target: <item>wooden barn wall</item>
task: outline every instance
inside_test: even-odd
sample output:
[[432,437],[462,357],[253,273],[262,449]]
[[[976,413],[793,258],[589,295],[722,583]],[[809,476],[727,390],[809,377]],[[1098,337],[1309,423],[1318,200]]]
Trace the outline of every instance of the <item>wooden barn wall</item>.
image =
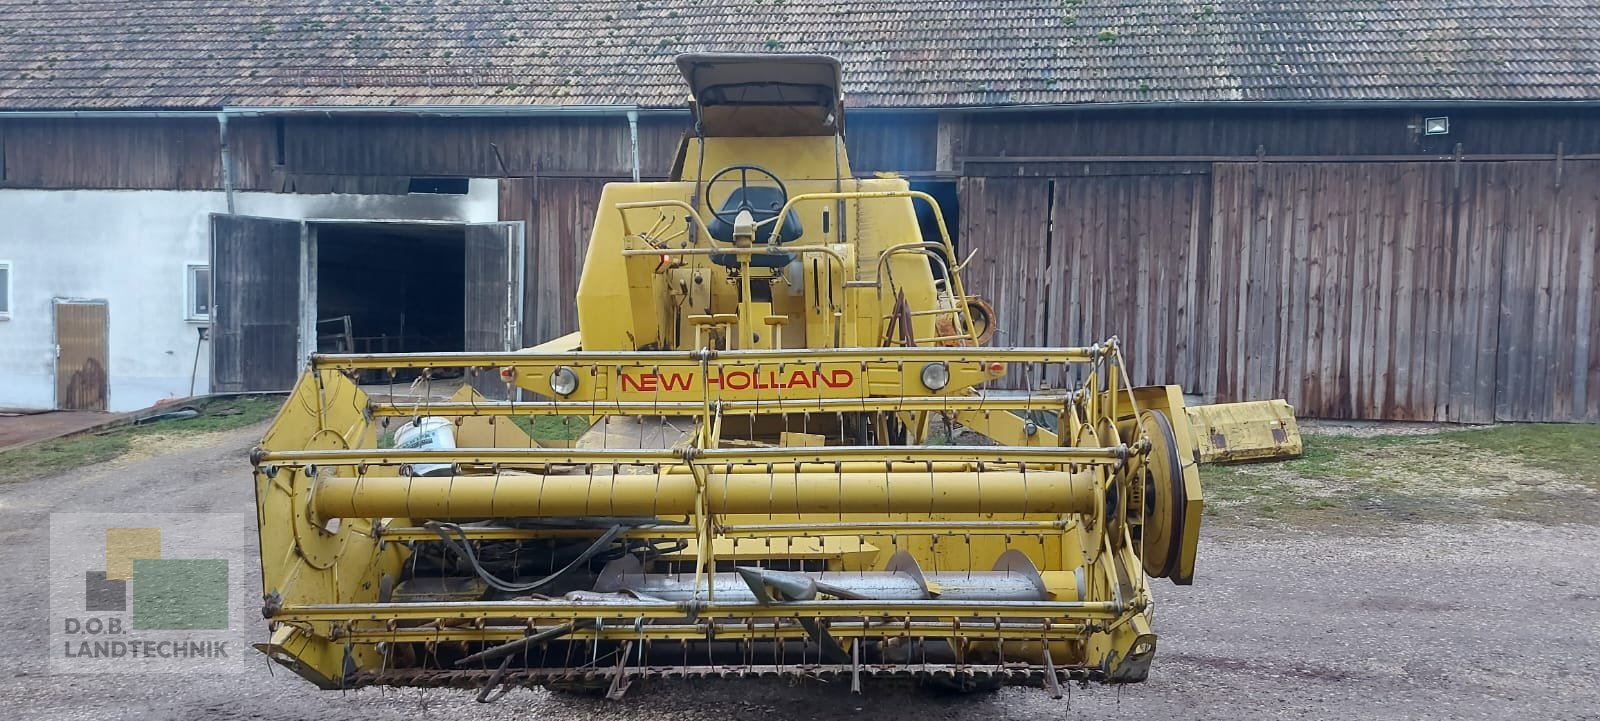
[[[1130,360],[1129,371],[1138,383],[1176,382],[1192,388],[1202,383],[1191,353],[1197,286],[1189,280],[1205,272],[1209,242],[1209,183],[1205,177],[1173,175],[1046,179],[968,178],[961,181],[963,251],[979,253],[964,277],[968,289],[994,302],[1000,322],[996,343],[1007,345],[1085,345],[1118,336]],[[1067,380],[1054,372],[1010,380],[1010,386],[1038,386],[1041,380],[1058,385]]]
[[1595,271],[1600,262],[1600,162],[1565,162],[1558,173],[1552,163],[1521,162],[1484,165],[1465,189],[1477,196],[1471,204],[1479,227],[1496,237],[1500,250],[1499,309],[1496,420],[1600,420],[1600,280]]
[[[381,116],[241,117],[228,121],[235,189],[243,191],[306,193],[404,193],[410,177],[632,176],[632,157],[627,120],[624,116],[495,118],[415,118]],[[71,120],[0,120],[0,187],[222,190],[219,128],[214,118],[187,119]],[[935,169],[938,119],[931,113],[860,113],[851,117],[847,142],[853,166],[860,175],[883,171],[926,172]],[[690,124],[687,114],[645,115],[638,122],[641,177],[662,179],[668,175],[679,140]]]
[[1047,341],[1045,305],[1041,302],[1053,276],[1048,261],[1050,188],[1048,182],[1029,179],[993,178],[967,178],[960,180],[958,191],[963,210],[961,224],[962,253],[978,253],[961,278],[968,292],[982,296],[994,304],[999,324],[992,344],[1004,346],[1039,345]]
[[[944,148],[952,170],[979,176],[1130,174],[1121,168],[1095,168],[1063,162],[1035,164],[977,162],[983,158],[1148,158],[1158,156],[1214,160],[1213,156],[1304,156],[1441,155],[1453,153],[1458,143],[1466,154],[1600,154],[1600,110],[1547,108],[1536,110],[1256,110],[1187,110],[976,112],[950,116]],[[409,177],[624,177],[632,172],[627,120],[622,116],[549,116],[513,118],[358,116],[232,117],[229,130],[236,189],[275,192],[402,192]],[[214,118],[153,119],[0,119],[0,188],[221,189],[219,134]],[[938,171],[941,148],[939,115],[927,111],[855,112],[848,116],[847,143],[858,175],[887,170],[922,174]],[[642,114],[639,123],[639,152],[643,177],[665,178],[690,117],[682,113]],[[1438,114],[1450,117],[1451,133],[1441,136],[1420,135],[1422,117]],[[1158,172],[1206,172],[1192,164],[1166,167]],[[1139,162],[1145,173],[1155,171],[1150,162]]]
[[[1450,393],[1455,384],[1475,390],[1480,359],[1462,358],[1464,371],[1451,372],[1455,315],[1476,308],[1470,293],[1455,303],[1455,258],[1464,258],[1469,275],[1483,258],[1463,257],[1451,224],[1451,166],[1440,164],[1246,164],[1218,164],[1214,174],[1215,216],[1210,273],[1194,280],[1203,286],[1207,306],[1196,335],[1205,341],[1198,359],[1219,401],[1285,397],[1303,415],[1336,418],[1491,420],[1493,399],[1477,392]],[[1477,329],[1459,329],[1470,337]]]
[[213,119],[127,120],[108,119],[56,120],[43,119],[0,119],[0,188],[33,188],[214,190],[221,188],[218,123]]
[[[307,118],[282,118],[282,157],[287,170],[309,174],[480,177],[551,175],[619,176],[632,174],[631,144],[627,119],[621,116],[598,117],[454,118],[371,117]],[[681,117],[656,118],[644,115],[639,121],[639,148],[642,176],[666,176],[685,120]]]
[[[1100,110],[1015,113],[966,114],[958,157],[1053,157],[1254,156],[1260,150],[1271,156],[1329,156],[1451,154],[1459,142],[1466,154],[1555,154],[1559,144],[1564,154],[1600,154],[1600,109],[1542,109],[1538,111],[1436,109],[1422,112],[1404,110],[1380,111],[1276,110],[1255,108],[1247,110],[1134,110],[1111,112]],[[1437,115],[1450,118],[1450,134],[1430,137],[1419,132],[1424,117]]]
[[574,300],[601,192],[606,183],[623,180],[618,178],[530,178],[503,179],[500,184],[500,215],[502,220],[524,220],[526,225],[526,262],[523,329],[524,343],[534,345],[577,330],[577,318]]
[[1600,213],[1600,162],[1562,163],[1560,186],[1554,162],[1338,164],[1219,164],[1214,175],[1216,204],[1212,257],[1230,259],[1213,265],[1207,278],[1208,313],[1197,336],[1214,342],[1203,355],[1205,373],[1217,379],[1216,395],[1224,401],[1283,394],[1303,414],[1322,417],[1465,421],[1600,421],[1600,351],[1591,339],[1600,334],[1596,220]]
[[1205,176],[1161,175],[1149,176],[1066,178],[1053,181],[1052,236],[1056,247],[1049,255],[1054,275],[1046,296],[1053,310],[1050,326],[1056,343],[1083,344],[1117,336],[1130,363],[1128,370],[1136,384],[1179,383],[1188,388],[1201,384],[1198,368],[1191,362],[1198,289],[1188,279],[1204,276],[1209,259],[1210,183]]
[[1177,175],[1034,178],[966,178],[961,181],[964,245],[981,252],[967,279],[970,288],[994,300],[1001,317],[1001,344],[1085,344],[1113,334],[1122,338],[1136,382],[1174,382],[1219,401],[1286,397],[1304,416],[1431,421],[1600,421],[1600,229],[1600,161],[1538,162],[1459,163],[1217,163],[1209,176]]

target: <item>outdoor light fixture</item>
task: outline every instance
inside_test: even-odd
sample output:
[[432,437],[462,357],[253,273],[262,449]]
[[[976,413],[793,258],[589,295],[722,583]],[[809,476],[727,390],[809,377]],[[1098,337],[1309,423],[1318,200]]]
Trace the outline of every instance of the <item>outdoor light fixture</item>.
[[950,379],[948,365],[941,361],[925,364],[920,373],[920,378],[923,385],[933,391],[940,391],[948,385]]
[[575,390],[578,383],[578,378],[575,372],[569,367],[561,366],[552,371],[549,378],[550,387],[555,393],[564,397],[572,394]]
[[1424,131],[1425,135],[1445,135],[1449,133],[1449,121],[1448,117],[1427,117],[1424,122]]

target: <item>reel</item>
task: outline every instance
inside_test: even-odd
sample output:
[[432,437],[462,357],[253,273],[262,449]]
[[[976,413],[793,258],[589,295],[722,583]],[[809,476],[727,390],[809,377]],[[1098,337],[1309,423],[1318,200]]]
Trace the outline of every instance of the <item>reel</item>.
[[1180,585],[1187,582],[1182,555],[1188,526],[1199,518],[1190,519],[1190,511],[1198,509],[1198,498],[1191,499],[1186,473],[1194,473],[1192,466],[1186,468],[1171,421],[1163,411],[1148,410],[1139,414],[1138,427],[1151,443],[1150,451],[1134,462],[1116,486],[1120,517],[1129,527],[1129,536],[1138,550],[1145,572],[1151,577],[1172,579]]

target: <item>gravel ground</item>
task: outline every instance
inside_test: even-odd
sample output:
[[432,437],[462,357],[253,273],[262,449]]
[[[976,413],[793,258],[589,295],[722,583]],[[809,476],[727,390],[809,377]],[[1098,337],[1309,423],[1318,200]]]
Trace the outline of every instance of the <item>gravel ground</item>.
[[46,672],[47,599],[39,580],[46,571],[48,515],[55,512],[253,512],[244,454],[262,431],[257,427],[188,440],[174,448],[34,482],[0,486],[0,534],[15,582],[0,586],[0,701],[16,718],[41,719],[480,719],[713,719],[723,721],[776,717],[913,719],[1049,717],[1455,719],[1600,719],[1600,526],[1497,523],[1392,526],[1382,535],[1288,527],[1228,527],[1209,520],[1195,587],[1157,586],[1159,653],[1149,683],[1126,687],[1074,688],[1070,700],[1056,701],[1035,689],[1008,689],[992,694],[954,698],[868,684],[863,697],[832,687],[716,682],[687,685],[638,684],[620,704],[517,690],[493,706],[478,705],[464,692],[396,690],[321,692],[255,656],[243,674],[190,676],[52,675]]

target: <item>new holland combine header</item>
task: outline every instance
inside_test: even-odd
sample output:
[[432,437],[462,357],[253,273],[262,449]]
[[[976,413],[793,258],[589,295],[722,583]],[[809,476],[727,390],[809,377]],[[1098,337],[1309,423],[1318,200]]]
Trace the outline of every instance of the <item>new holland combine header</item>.
[[[1117,339],[1066,348],[990,347],[993,309],[969,293],[937,203],[899,178],[855,179],[844,150],[839,63],[822,56],[684,56],[678,61],[694,95],[695,131],[682,142],[671,181],[609,184],[602,194],[577,296],[580,332],[519,352],[316,356],[254,456],[269,656],[325,689],[378,685],[478,687],[481,700],[512,684],[624,692],[632,681],[651,677],[782,676],[834,679],[857,690],[870,677],[899,677],[963,689],[1034,683],[1056,692],[1065,681],[1144,681],[1156,649],[1150,577],[1191,582],[1201,519],[1198,449],[1224,433],[1209,428],[1195,439],[1177,386],[1132,388]],[[352,380],[359,372],[458,369],[507,400],[492,401],[468,387],[451,400],[400,404],[372,400]],[[592,426],[570,447],[541,447],[517,423],[536,416],[583,416]],[[914,203],[930,205],[940,238],[926,242],[918,230]],[[404,422],[394,448],[380,442],[380,425]]]

